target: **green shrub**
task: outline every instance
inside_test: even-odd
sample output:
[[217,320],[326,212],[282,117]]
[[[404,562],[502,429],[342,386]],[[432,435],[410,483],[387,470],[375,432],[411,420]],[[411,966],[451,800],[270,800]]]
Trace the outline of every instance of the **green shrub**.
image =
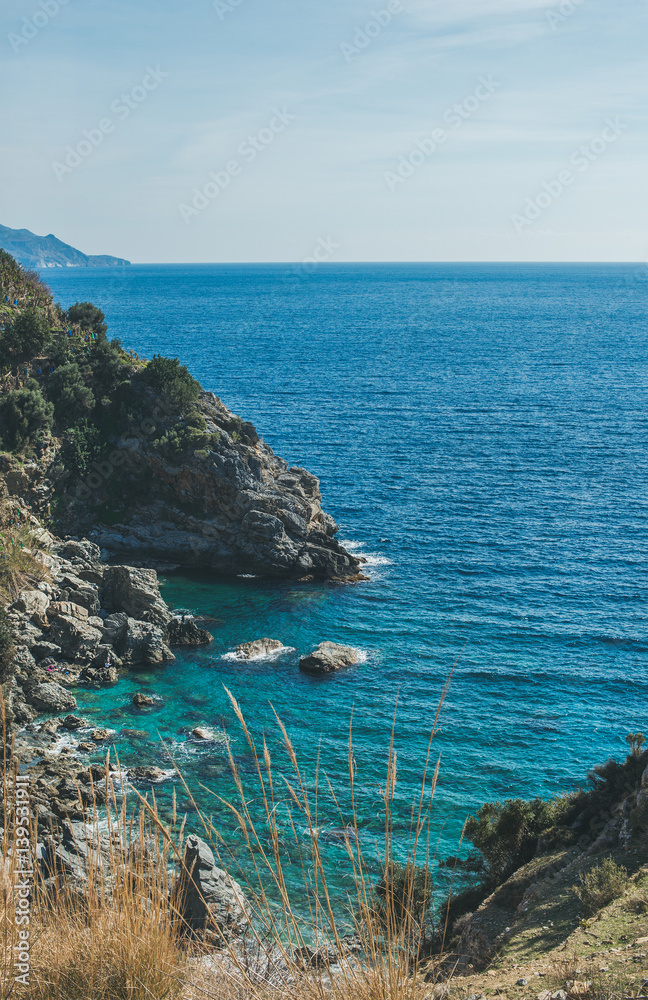
[[430,870],[426,867],[417,865],[411,862],[404,864],[392,860],[376,889],[378,900],[378,916],[382,924],[392,923],[398,927],[405,925],[422,925],[429,914],[432,897],[432,878]]
[[21,452],[51,431],[53,418],[53,406],[45,400],[37,384],[32,379],[28,387],[16,391],[0,399],[0,441],[6,450],[14,452]]
[[489,874],[499,882],[531,859],[534,855],[540,834],[554,824],[555,804],[537,798],[531,801],[517,799],[485,804],[476,815],[468,818],[465,827],[465,835],[481,853],[485,859]]
[[145,381],[157,394],[161,396],[167,406],[178,414],[183,414],[197,401],[200,389],[200,385],[190,374],[187,368],[181,364],[177,358],[170,359],[156,354],[143,371],[143,377]]
[[105,315],[100,309],[89,302],[78,302],[69,308],[67,314],[69,324],[78,324],[84,332],[96,334],[100,338],[104,338],[107,331],[107,326],[105,323]]
[[630,748],[631,756],[639,756],[642,754],[646,739],[644,734],[640,732],[636,733],[626,735],[626,741]]
[[629,885],[629,879],[627,869],[617,865],[613,859],[609,857],[582,877],[579,885],[575,887],[575,893],[581,903],[583,916],[587,918],[592,916],[609,903],[623,894]]
[[71,471],[73,475],[82,478],[90,471],[93,462],[100,460],[103,449],[103,444],[99,428],[84,417],[72,428],[67,437],[63,454],[65,467]]
[[6,611],[0,607],[0,675],[2,675],[6,669],[11,663],[15,651],[11,627]]
[[9,365],[38,356],[43,350],[50,339],[50,333],[46,320],[38,310],[30,307],[18,314],[13,324],[6,328],[0,340],[0,356],[3,364]]
[[56,419],[65,427],[72,425],[88,414],[94,405],[95,401],[92,391],[85,383],[79,366],[74,362],[61,367],[50,376],[47,387],[49,397],[53,400]]
[[115,339],[109,342],[105,337],[97,343],[90,357],[93,375],[101,389],[103,395],[111,394],[114,388],[130,373],[131,365],[121,346],[119,340]]

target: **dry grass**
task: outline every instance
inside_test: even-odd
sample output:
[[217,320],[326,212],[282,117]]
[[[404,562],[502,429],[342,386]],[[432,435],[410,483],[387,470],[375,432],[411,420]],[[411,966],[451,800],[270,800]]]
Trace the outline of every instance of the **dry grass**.
[[0,495],[0,606],[4,606],[17,598],[21,590],[28,589],[49,578],[44,565],[34,555],[42,546],[16,501],[8,500]]
[[[345,814],[326,778],[303,774],[286,729],[277,719],[292,779],[278,778],[265,742],[258,748],[235,701],[231,699],[255,766],[255,782],[244,784],[232,755],[230,761],[240,801],[227,804],[236,817],[246,848],[246,879],[225,859],[225,867],[241,881],[255,914],[244,937],[215,941],[188,939],[173,905],[173,864],[182,858],[184,828],[175,818],[167,827],[158,813],[155,801],[130,792],[118,801],[105,773],[110,805],[102,827],[110,833],[109,857],[92,852],[87,885],[81,890],[62,878],[47,886],[36,872],[30,929],[31,961],[28,987],[16,987],[12,965],[17,943],[13,874],[17,857],[13,819],[5,814],[0,942],[1,1000],[16,996],[39,1000],[141,1000],[145,998],[203,1000],[420,1000],[432,990],[420,974],[422,922],[421,873],[430,863],[429,819],[439,768],[431,763],[432,732],[419,796],[412,806],[408,856],[396,858],[393,825],[398,766],[391,736],[385,785],[384,869],[380,896],[359,842],[355,805],[355,764],[351,731],[348,749],[350,815]],[[320,849],[318,827],[323,795],[338,807],[341,825],[353,831],[346,842],[348,868],[352,875],[347,911],[341,914],[332,902],[325,856]],[[287,813],[292,852],[297,851],[311,911],[304,921],[292,907],[284,869]],[[205,837],[221,856],[228,851],[209,821],[201,814]],[[262,797],[266,821],[254,823],[248,804],[252,796]],[[10,802],[15,774],[5,761],[5,803]],[[325,950],[318,962],[304,962],[314,947]],[[350,951],[346,936],[351,922],[358,945]],[[277,819],[280,809],[285,817],[281,830]],[[87,818],[97,831],[97,814]]]

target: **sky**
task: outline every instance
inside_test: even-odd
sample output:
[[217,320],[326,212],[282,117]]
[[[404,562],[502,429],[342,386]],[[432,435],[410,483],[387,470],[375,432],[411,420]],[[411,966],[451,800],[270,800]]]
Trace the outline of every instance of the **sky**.
[[2,0],[0,15],[0,224],[54,235],[87,253],[110,253],[137,262],[360,261],[648,261],[647,110],[648,0],[311,0]]

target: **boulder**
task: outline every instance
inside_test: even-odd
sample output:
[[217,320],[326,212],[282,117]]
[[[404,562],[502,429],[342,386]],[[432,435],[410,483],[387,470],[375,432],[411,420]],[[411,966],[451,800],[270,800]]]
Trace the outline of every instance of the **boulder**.
[[311,654],[301,659],[299,663],[299,671],[316,676],[322,676],[336,671],[346,666],[352,665],[358,662],[359,656],[358,651],[353,647],[338,644],[326,640],[318,646]]
[[196,739],[203,741],[214,741],[214,734],[209,730],[203,727],[198,727],[192,730],[191,735]]
[[127,622],[126,634],[119,649],[119,654],[125,664],[134,665],[145,665],[156,666],[176,659],[165,642],[165,630],[159,626],[129,618]]
[[118,672],[116,666],[110,664],[107,666],[100,666],[96,667],[90,666],[86,667],[81,671],[80,678],[94,688],[112,686],[118,682],[119,678]]
[[194,647],[208,644],[213,641],[213,637],[209,632],[198,627],[192,619],[182,621],[176,618],[172,618],[168,626],[168,641],[171,646],[181,646]]
[[241,644],[236,648],[236,652],[240,659],[248,660],[271,653],[283,648],[283,644],[280,641],[267,638],[263,638]]
[[87,611],[85,621],[66,615],[61,615],[55,618],[52,625],[50,636],[60,648],[64,657],[72,661],[82,662],[92,660],[96,654],[97,647],[102,643],[102,632],[87,623]]
[[29,701],[37,710],[47,712],[55,712],[72,711],[77,708],[77,702],[73,695],[56,682],[39,683],[32,689],[29,695]]
[[143,569],[126,566],[111,566],[105,568],[102,596],[104,605],[107,609],[118,612],[125,612],[129,617],[146,620],[160,626],[166,626],[172,617],[171,613],[160,594],[157,573],[151,569]]
[[152,697],[141,692],[136,692],[133,698],[133,702],[134,706],[140,709],[154,705],[156,701]]
[[61,616],[65,616],[69,618],[76,619],[82,622],[87,622],[89,615],[88,610],[82,606],[69,601],[56,601],[49,604],[47,609],[48,617],[53,618]]
[[150,783],[158,783],[166,777],[166,773],[161,769],[154,766],[140,766],[127,771],[130,781],[136,781]]
[[115,613],[103,619],[103,641],[105,644],[118,646],[124,639],[128,625],[128,616],[124,613]]
[[214,931],[220,936],[227,938],[234,933],[241,933],[248,927],[250,919],[250,909],[241,887],[228,873],[217,867],[211,849],[200,837],[193,835],[187,838],[181,873],[173,891],[174,903],[186,928],[193,933],[200,931]]
[[35,614],[43,614],[47,611],[50,604],[49,597],[44,593],[38,590],[23,590],[13,605],[18,611],[26,614],[30,617]]
[[86,720],[73,715],[69,715],[60,721],[60,725],[64,728],[70,731],[76,731],[87,725]]
[[42,660],[46,658],[50,658],[56,660],[62,655],[62,651],[61,647],[53,643],[47,641],[43,641],[34,644],[31,648],[31,653],[34,658],[38,660]]
[[30,650],[25,646],[21,645],[16,647],[13,659],[13,665],[17,673],[21,674],[30,675],[32,671],[36,669],[36,661]]

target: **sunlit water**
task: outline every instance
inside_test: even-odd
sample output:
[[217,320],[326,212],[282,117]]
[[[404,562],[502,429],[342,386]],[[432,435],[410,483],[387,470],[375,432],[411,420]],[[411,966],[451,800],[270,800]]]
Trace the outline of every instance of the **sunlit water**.
[[[165,765],[157,736],[162,736],[198,799],[238,857],[243,857],[233,818],[200,784],[226,799],[234,793],[224,740],[204,746],[189,739],[190,729],[203,724],[224,733],[247,782],[254,771],[224,687],[232,690],[255,736],[267,735],[278,773],[291,772],[278,745],[275,710],[285,724],[310,780],[317,764],[344,796],[350,716],[352,710],[361,834],[368,853],[378,860],[384,809],[381,797],[394,706],[398,755],[397,826],[403,851],[410,804],[419,786],[437,701],[454,660],[458,659],[434,748],[442,762],[432,825],[442,854],[454,853],[465,815],[487,799],[551,794],[574,786],[594,763],[624,752],[624,736],[647,725],[647,481],[648,379],[645,276],[639,267],[615,265],[341,265],[295,279],[288,267],[222,265],[49,270],[44,275],[63,306],[88,298],[105,310],[111,333],[142,355],[178,355],[203,385],[256,427],[276,452],[320,476],[327,510],[334,515],[350,548],[367,555],[371,582],[355,586],[176,577],[165,580],[164,596],[171,605],[211,618],[212,647],[184,654],[164,669],[130,675],[109,691],[78,693],[81,712],[104,726],[146,729],[149,739],[116,741],[123,762]],[[304,677],[296,659],[326,638],[354,645],[365,654],[357,666],[323,680]],[[240,642],[268,635],[294,649],[270,660],[242,663],[226,655]],[[336,892],[349,885],[343,850],[334,838],[326,849],[336,864]],[[166,807],[173,787],[194,828],[198,821],[180,784],[165,782],[156,791]],[[152,712],[136,713],[130,702],[137,689],[147,689],[164,699]],[[346,819],[324,805],[321,821],[323,838]],[[261,806],[252,782],[249,795],[256,815]]]

